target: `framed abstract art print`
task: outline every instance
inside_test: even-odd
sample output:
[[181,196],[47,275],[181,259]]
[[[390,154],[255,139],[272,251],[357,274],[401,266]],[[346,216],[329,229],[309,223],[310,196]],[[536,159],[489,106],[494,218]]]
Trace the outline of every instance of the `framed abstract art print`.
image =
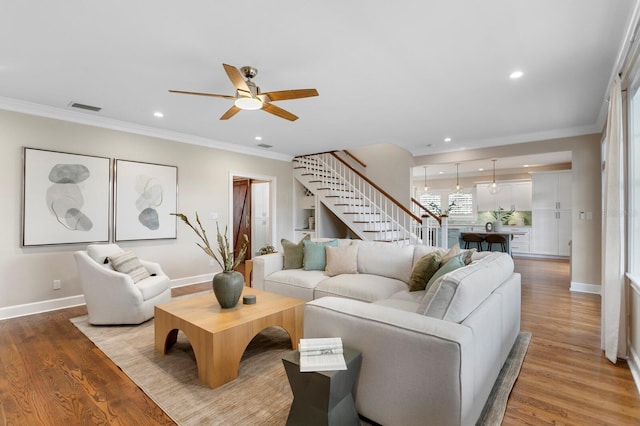
[[171,166],[115,159],[115,187],[114,218],[115,241],[122,241],[156,239],[177,239],[177,218],[169,214],[177,212],[177,166]]
[[53,151],[24,147],[23,152],[23,187],[22,246],[33,246],[97,242],[109,242],[109,207],[111,192],[111,162],[109,158]]

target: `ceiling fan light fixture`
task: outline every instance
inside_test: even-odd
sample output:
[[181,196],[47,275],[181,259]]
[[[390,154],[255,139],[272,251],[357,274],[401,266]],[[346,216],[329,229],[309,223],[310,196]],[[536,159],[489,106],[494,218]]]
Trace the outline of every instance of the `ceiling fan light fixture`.
[[257,110],[263,108],[263,102],[256,98],[246,97],[239,97],[234,102],[235,106],[241,109],[246,110]]

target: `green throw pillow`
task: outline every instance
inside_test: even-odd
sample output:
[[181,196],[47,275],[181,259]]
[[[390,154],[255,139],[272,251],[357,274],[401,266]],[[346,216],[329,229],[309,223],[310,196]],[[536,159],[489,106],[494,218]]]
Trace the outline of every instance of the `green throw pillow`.
[[301,269],[303,266],[303,242],[309,240],[311,235],[307,234],[297,244],[285,239],[282,239],[281,242],[283,248],[284,260],[284,265],[283,269]]
[[303,243],[303,250],[304,254],[303,259],[303,269],[307,271],[312,270],[319,270],[324,271],[326,267],[326,256],[325,247],[338,247],[338,240],[332,240],[324,242],[313,242],[306,239]]
[[441,276],[447,273],[455,270],[465,266],[464,259],[465,257],[465,253],[462,253],[455,256],[448,261],[444,264],[436,271],[428,282],[425,288],[428,290],[431,285]]
[[441,257],[437,252],[433,252],[424,256],[418,260],[412,270],[409,282],[409,291],[415,291],[424,290],[431,277],[436,273],[440,266]]

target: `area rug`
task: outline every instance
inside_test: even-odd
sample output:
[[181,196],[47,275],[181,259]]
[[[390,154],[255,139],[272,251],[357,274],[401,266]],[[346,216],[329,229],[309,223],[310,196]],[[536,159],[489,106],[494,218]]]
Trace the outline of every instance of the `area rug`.
[[[293,397],[281,360],[284,354],[290,351],[288,335],[280,328],[270,328],[257,335],[249,345],[242,359],[237,379],[213,390],[198,380],[194,354],[185,335],[179,331],[177,341],[164,356],[154,351],[154,330],[153,319],[137,326],[91,326],[86,315],[69,320],[100,349],[170,417],[179,425],[285,425]],[[530,338],[530,333],[521,333],[495,386],[479,424],[488,425],[500,424],[509,394],[519,372]]]

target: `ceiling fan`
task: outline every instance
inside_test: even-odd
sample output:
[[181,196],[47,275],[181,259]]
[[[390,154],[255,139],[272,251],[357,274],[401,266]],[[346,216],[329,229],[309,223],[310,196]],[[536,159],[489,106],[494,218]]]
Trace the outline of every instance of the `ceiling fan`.
[[259,88],[251,79],[257,75],[258,70],[252,67],[244,66],[239,70],[234,66],[223,64],[223,66],[236,91],[235,95],[227,95],[175,90],[168,90],[172,93],[186,94],[202,96],[216,97],[234,100],[234,105],[221,116],[219,120],[227,120],[235,115],[241,110],[256,110],[261,109],[267,112],[290,121],[298,120],[297,116],[271,103],[275,101],[287,100],[318,96],[317,89],[303,89],[276,91],[261,93]]

